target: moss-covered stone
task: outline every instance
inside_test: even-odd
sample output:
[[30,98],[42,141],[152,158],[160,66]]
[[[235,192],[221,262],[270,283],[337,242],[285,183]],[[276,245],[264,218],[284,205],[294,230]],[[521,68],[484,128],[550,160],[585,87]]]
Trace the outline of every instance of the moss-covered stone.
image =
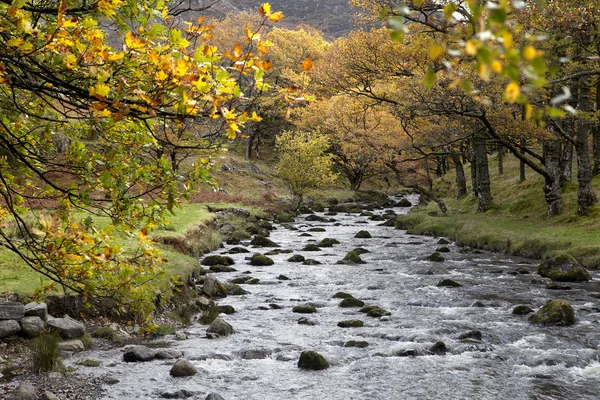
[[248,294],[249,292],[240,287],[239,285],[231,283],[224,283],[221,285],[226,295],[232,295],[236,296]]
[[250,261],[250,264],[256,266],[266,266],[273,265],[274,261],[270,258],[264,255],[259,253],[254,253]]
[[219,313],[227,314],[228,315],[236,313],[235,312],[235,308],[230,305],[219,305],[218,307]]
[[232,247],[228,252],[230,254],[234,254],[247,253],[251,252],[247,249],[242,247]]
[[319,248],[320,247],[334,247],[332,246],[336,244],[340,244],[340,243],[337,239],[329,238],[325,238],[320,241],[322,242],[318,243]]
[[255,236],[250,243],[252,245],[256,247],[280,247],[279,245],[264,236],[260,235],[255,235]]
[[212,272],[216,273],[229,272],[233,272],[237,271],[236,269],[230,266],[224,265],[213,265],[208,269]]
[[291,215],[287,213],[281,213],[276,216],[275,221],[278,223],[289,223],[294,222],[294,217]]
[[333,296],[333,298],[341,298],[339,299],[353,298],[354,296],[348,293],[342,292],[336,292]]
[[313,227],[315,228],[310,228],[306,231],[311,232],[326,232],[326,229],[325,228],[317,227]]
[[351,328],[362,327],[364,326],[364,322],[360,320],[343,320],[345,321],[340,321],[337,325],[338,327],[347,328]]
[[305,257],[301,255],[297,254],[296,254],[287,259],[288,262],[301,262],[305,261]]
[[308,244],[301,250],[306,251],[320,251],[322,250],[318,245],[314,244]]
[[299,235],[301,237],[310,237],[314,236],[308,233],[305,232]]
[[312,313],[316,313],[317,311],[315,307],[311,305],[306,304],[304,305],[298,305],[293,307],[292,311],[296,313],[307,314]]
[[397,207],[411,207],[412,205],[412,203],[408,200],[404,198],[402,199],[401,199],[394,205]]
[[301,264],[306,265],[321,265],[322,263],[320,261],[313,259],[307,259]]
[[265,253],[263,254],[267,255],[271,255],[284,254],[288,254],[293,252],[293,250],[287,249],[275,249]]
[[437,247],[436,252],[443,253],[449,253],[450,251],[449,247],[443,246],[438,248]]
[[551,258],[542,262],[538,267],[537,271],[539,275],[549,278],[554,281],[565,282],[569,282],[588,281],[592,279],[588,271],[576,260],[572,256],[565,254],[559,256]]
[[525,315],[534,312],[529,306],[525,305],[519,305],[513,308],[512,314],[517,315]]
[[321,370],[329,368],[329,364],[327,360],[320,354],[314,351],[303,351],[300,356],[297,366],[302,369],[313,370]]
[[374,318],[379,318],[383,316],[388,316],[392,313],[380,307],[374,307],[367,311],[367,316]]
[[360,255],[368,253],[370,253],[370,251],[364,248],[360,247],[351,250]]
[[230,282],[234,284],[243,284],[247,282],[249,280],[253,278],[249,276],[241,276],[232,279],[228,282]]
[[359,312],[366,313],[367,313],[372,310],[381,307],[374,305],[368,305],[370,306],[365,306],[360,309]]
[[358,307],[363,307],[364,305],[364,301],[357,299],[353,297],[347,297],[349,298],[345,298],[339,303],[339,307],[345,308]]
[[309,207],[305,205],[301,205],[298,209],[297,211],[301,214],[314,214],[314,213]]
[[372,238],[372,236],[369,231],[364,230],[362,230],[358,232],[354,237],[355,238],[363,239],[367,239]]
[[428,261],[437,262],[442,262],[446,260],[441,256],[441,254],[440,253],[436,251],[429,256],[427,258]]
[[350,340],[352,341],[347,341],[344,345],[344,347],[350,347],[365,348],[369,346],[369,343],[365,341],[360,341]]
[[463,285],[458,282],[450,279],[443,279],[439,281],[437,285],[439,287],[460,287]]
[[217,265],[222,265],[227,266],[235,264],[235,262],[232,258],[228,256],[216,255],[212,255],[203,259],[201,262],[202,265],[212,266]]
[[312,214],[307,217],[306,216],[306,221],[315,222],[329,222],[329,219],[324,217],[319,216]]
[[575,322],[575,315],[572,307],[566,300],[552,300],[547,302],[544,306],[533,315],[531,322],[536,324],[553,325],[559,325],[564,326],[573,325]]
[[290,280],[290,278],[282,274],[281,274],[276,278],[279,280]]
[[248,279],[247,284],[249,284],[254,285],[259,283],[260,281],[261,280],[257,278],[253,278],[249,280]]
[[347,265],[356,264],[363,264],[367,263],[363,261],[358,253],[354,251],[349,251],[343,259],[337,262],[337,264],[349,264]]

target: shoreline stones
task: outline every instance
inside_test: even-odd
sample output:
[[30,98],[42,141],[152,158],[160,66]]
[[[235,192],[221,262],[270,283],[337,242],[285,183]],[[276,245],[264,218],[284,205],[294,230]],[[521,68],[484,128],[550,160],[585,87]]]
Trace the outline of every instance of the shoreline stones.
[[206,257],[201,261],[201,265],[214,266],[220,265],[221,266],[229,266],[235,264],[235,262],[232,258],[228,256],[216,255],[211,255]]
[[251,242],[250,241],[250,245],[257,247],[280,247],[279,245],[264,236],[260,235],[255,235]]

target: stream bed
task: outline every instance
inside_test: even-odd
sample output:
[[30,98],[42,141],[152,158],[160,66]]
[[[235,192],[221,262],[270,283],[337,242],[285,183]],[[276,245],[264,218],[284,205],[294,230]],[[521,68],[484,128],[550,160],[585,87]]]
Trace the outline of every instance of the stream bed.
[[[337,214],[334,222],[307,221],[304,214],[286,228],[278,224],[269,237],[283,248],[321,262],[319,266],[285,261],[293,254],[273,254],[274,266],[252,267],[246,258],[253,253],[232,254],[237,272],[215,274],[222,282],[245,274],[261,280],[257,285],[241,285],[249,294],[221,299],[219,303],[233,306],[236,313],[221,316],[236,329],[234,335],[216,339],[206,339],[206,326],[196,324],[184,329],[189,339],[180,341],[171,336],[166,337],[172,348],[182,350],[200,373],[188,378],[175,378],[168,375],[174,360],[133,363],[123,363],[122,349],[81,352],[66,361],[81,373],[99,376],[109,374],[119,378],[119,383],[105,386],[104,399],[160,399],[182,388],[193,399],[203,399],[212,391],[228,399],[600,399],[600,303],[593,295],[600,292],[600,273],[592,272],[593,281],[586,283],[569,283],[571,290],[549,290],[535,272],[538,261],[486,252],[467,252],[451,243],[441,262],[426,261],[428,256],[442,246],[437,238],[411,235],[357,214]],[[552,299],[566,299],[574,308],[578,323],[569,327],[531,325],[527,316],[512,315],[512,308],[523,303],[536,310]],[[340,299],[332,297],[338,291],[348,292],[368,305],[377,305],[391,312],[390,316],[372,318],[354,308],[339,308]],[[322,371],[308,371],[297,368],[299,354],[306,350],[318,351],[330,362],[330,368]],[[349,251],[362,246],[370,252],[360,255],[366,264],[336,265]],[[322,238],[334,238],[342,243],[317,251],[302,251],[305,245],[318,243]],[[309,303],[317,308],[315,314],[298,314],[291,311],[294,306]],[[363,320],[364,327],[342,329],[337,322],[350,319]],[[102,361],[100,368],[76,366],[76,361],[90,358]],[[430,354],[429,349],[440,340],[448,347],[445,355]],[[460,282],[463,287],[436,287],[444,277]],[[471,331],[481,331],[481,340],[458,338]],[[355,239],[354,234],[365,229],[374,237],[367,239]],[[368,342],[368,347],[344,347],[351,340]],[[398,214],[407,212],[407,208],[392,208]],[[324,228],[324,232],[306,232],[311,228]],[[271,249],[252,249],[246,245],[251,252],[266,252]],[[280,273],[291,279],[286,281],[278,280]],[[304,317],[313,325],[297,323]]]

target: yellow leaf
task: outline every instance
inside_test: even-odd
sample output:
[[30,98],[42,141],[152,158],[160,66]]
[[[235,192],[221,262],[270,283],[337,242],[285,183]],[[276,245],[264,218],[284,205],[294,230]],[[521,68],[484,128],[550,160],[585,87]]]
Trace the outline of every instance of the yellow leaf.
[[13,38],[15,39],[11,39],[6,42],[6,45],[10,47],[18,47],[24,44],[26,42],[21,38]]
[[263,18],[270,15],[271,13],[271,7],[269,3],[267,2],[261,5],[259,9],[260,14]]
[[236,134],[239,130],[239,128],[237,124],[235,123],[231,123],[226,133],[226,136],[230,139],[234,139],[236,138]]
[[313,61],[310,59],[305,59],[302,64],[303,71],[306,71],[310,70],[313,66]]
[[504,32],[502,33],[503,45],[504,47],[507,51],[512,49],[513,45],[513,41],[512,34],[509,32]]
[[512,82],[507,85],[505,92],[506,99],[511,103],[515,102],[519,96],[521,92],[520,86],[516,83]]
[[429,48],[429,57],[431,61],[435,61],[437,59],[443,54],[444,50],[442,46],[438,44],[435,44]]
[[478,68],[478,72],[480,77],[485,80],[489,80],[490,70],[487,64],[481,63],[480,63]]
[[106,97],[110,92],[110,87],[105,84],[99,83],[90,89],[90,95],[93,96],[99,96]]
[[532,116],[533,110],[533,108],[531,104],[525,104],[525,118],[526,120],[530,120]]
[[174,75],[179,77],[185,75],[188,69],[188,64],[185,60],[181,59],[180,59],[176,61],[176,67],[174,71]]
[[276,23],[280,21],[285,18],[284,14],[280,11],[273,13],[267,18],[271,21]]
[[73,18],[71,18],[63,21],[61,27],[64,28],[72,28],[77,26],[77,20]]
[[537,55],[537,53],[536,49],[532,46],[527,46],[523,49],[522,53],[523,57],[527,60],[530,61],[534,59]]
[[477,54],[477,51],[479,46],[479,42],[475,40],[468,40],[465,46],[466,53],[472,56],[473,56]]
[[111,61],[116,61],[121,59],[125,56],[124,55],[123,53],[112,53],[114,54],[110,54],[108,58]]
[[97,110],[97,115],[103,117],[110,117],[112,115],[111,111],[105,108],[105,109],[98,111]]
[[168,78],[168,76],[165,72],[161,70],[162,71],[157,72],[156,77],[158,80],[162,81]]
[[491,63],[490,67],[492,71],[498,74],[500,74],[501,73],[503,68],[501,62],[497,61],[499,60],[495,60]]
[[262,121],[262,118],[259,116],[257,114],[254,110],[250,119],[253,121],[258,122]]

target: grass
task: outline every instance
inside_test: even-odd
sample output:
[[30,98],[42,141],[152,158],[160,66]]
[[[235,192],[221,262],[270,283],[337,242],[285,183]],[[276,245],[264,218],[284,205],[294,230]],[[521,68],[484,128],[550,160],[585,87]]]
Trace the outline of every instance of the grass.
[[[589,268],[600,268],[600,206],[594,206],[589,216],[581,217],[577,216],[577,187],[575,181],[567,183],[562,191],[563,199],[563,212],[556,217],[547,218],[542,178],[527,168],[527,181],[518,183],[518,160],[505,156],[504,174],[499,175],[495,167],[496,157],[490,157],[490,169],[492,193],[495,205],[491,210],[485,213],[476,213],[477,200],[468,196],[459,200],[452,197],[444,197],[450,215],[440,216],[436,203],[431,203],[426,206],[414,208],[407,216],[399,218],[399,225],[414,233],[425,233],[449,237],[465,245],[535,258],[546,258],[568,252]],[[435,182],[434,187],[438,193],[446,193],[451,196],[455,193],[454,173],[451,173]],[[600,188],[600,177],[596,177],[592,185],[596,188]],[[464,168],[467,175],[467,182],[470,182],[469,168]],[[600,197],[600,191],[596,191]]]
[[60,338],[56,332],[54,333],[45,333],[31,341],[30,346],[32,353],[33,370],[36,372],[64,372],[65,368],[61,358],[61,352],[59,346]]

